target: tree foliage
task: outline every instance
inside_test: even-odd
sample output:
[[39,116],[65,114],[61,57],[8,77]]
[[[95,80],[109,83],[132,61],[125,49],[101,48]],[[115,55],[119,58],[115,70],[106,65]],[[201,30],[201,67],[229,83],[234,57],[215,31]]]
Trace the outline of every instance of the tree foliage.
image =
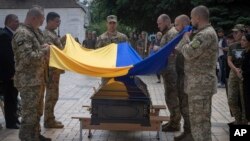
[[236,23],[250,24],[250,14],[249,10],[250,2],[249,0],[93,0],[91,5],[92,25],[98,27],[98,25],[102,25],[108,15],[113,14],[118,16],[119,23],[123,30],[127,31],[134,30],[140,31],[145,30],[150,32],[154,32],[158,30],[156,22],[157,18],[160,14],[165,13],[171,17],[173,22],[175,17],[181,14],[185,14],[190,15],[190,12],[194,6],[201,5],[206,5],[210,9],[211,19],[211,23],[216,27],[222,27],[228,30]]

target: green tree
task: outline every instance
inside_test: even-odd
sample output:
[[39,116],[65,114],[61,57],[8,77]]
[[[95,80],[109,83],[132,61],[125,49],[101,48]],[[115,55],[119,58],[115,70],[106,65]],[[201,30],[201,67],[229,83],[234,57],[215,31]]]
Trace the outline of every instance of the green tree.
[[222,27],[227,30],[233,27],[233,25],[237,23],[250,24],[250,14],[249,10],[250,2],[249,0],[191,0],[131,0],[94,0],[91,6],[92,14],[92,25],[98,26],[102,24],[105,20],[107,15],[113,14],[118,16],[119,23],[121,27],[123,26],[122,30],[127,30],[125,29],[140,31],[144,30],[146,31],[153,32],[158,31],[156,21],[158,16],[163,13],[169,14],[173,21],[175,17],[181,14],[185,14],[190,15],[190,12],[194,6],[201,5],[206,5],[210,9],[211,19],[211,23],[216,27]]

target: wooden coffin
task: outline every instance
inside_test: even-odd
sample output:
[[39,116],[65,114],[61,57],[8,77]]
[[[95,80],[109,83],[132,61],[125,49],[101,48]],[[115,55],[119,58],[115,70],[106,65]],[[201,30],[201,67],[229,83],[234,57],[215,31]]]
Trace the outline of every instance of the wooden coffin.
[[150,126],[150,121],[149,117],[150,111],[150,106],[151,104],[149,95],[147,89],[146,85],[137,77],[130,77],[128,78],[110,79],[105,85],[101,86],[95,94],[91,98],[91,125],[98,125],[101,123],[135,123],[140,124],[143,126]]

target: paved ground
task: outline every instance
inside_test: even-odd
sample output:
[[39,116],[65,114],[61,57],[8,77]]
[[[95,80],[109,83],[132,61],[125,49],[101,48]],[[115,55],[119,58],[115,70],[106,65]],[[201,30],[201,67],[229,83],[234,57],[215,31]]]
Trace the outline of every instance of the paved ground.
[[[97,87],[100,83],[100,79],[77,74],[69,72],[67,72],[61,76],[60,87],[60,97],[58,102],[56,106],[55,113],[58,120],[62,121],[66,128],[60,129],[46,129],[42,127],[42,134],[53,139],[53,141],[75,141],[79,140],[79,121],[71,118],[74,115],[81,113],[89,113],[81,105],[89,105],[91,101],[90,102],[90,97],[93,93],[93,87]],[[213,141],[229,141],[229,129],[226,123],[233,121],[230,115],[225,92],[226,89],[218,88],[218,93],[213,96],[212,109],[212,133]],[[93,138],[88,140],[87,135],[87,130],[83,130],[83,141],[128,141],[156,141],[156,132],[123,132],[111,131],[97,130],[93,131]],[[165,104],[163,93],[163,85],[156,83],[156,76],[143,76],[142,79],[148,84],[148,88],[150,92],[153,104]],[[0,131],[0,141],[18,141],[18,130],[13,130],[2,128]],[[163,141],[173,141],[173,137],[180,134],[180,132],[173,133],[163,133]],[[4,118],[2,113],[0,109],[0,123],[4,125]],[[161,112],[161,115],[169,115],[168,110]],[[43,127],[43,118],[41,124]]]

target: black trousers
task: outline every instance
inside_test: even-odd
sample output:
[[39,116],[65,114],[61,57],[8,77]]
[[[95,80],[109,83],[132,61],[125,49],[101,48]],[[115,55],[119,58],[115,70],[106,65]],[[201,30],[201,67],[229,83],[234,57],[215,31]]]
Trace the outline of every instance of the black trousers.
[[6,127],[10,127],[15,126],[18,122],[19,124],[17,113],[17,107],[18,99],[17,101],[18,91],[14,86],[13,80],[5,80],[7,81],[3,81],[3,85],[4,101],[4,107],[5,115]]
[[244,77],[243,84],[244,97],[245,103],[246,117],[249,122],[250,120],[250,102],[249,104],[250,96],[250,76],[244,76],[246,77],[242,76]]

